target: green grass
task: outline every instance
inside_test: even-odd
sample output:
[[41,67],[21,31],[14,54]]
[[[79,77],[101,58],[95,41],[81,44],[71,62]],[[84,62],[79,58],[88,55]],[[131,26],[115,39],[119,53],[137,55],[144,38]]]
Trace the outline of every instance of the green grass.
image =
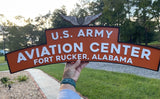
[[61,81],[63,73],[64,68],[64,64],[53,64],[51,65],[47,65],[39,67],[35,67],[39,69],[40,69],[50,75],[54,77],[58,80]]
[[[90,99],[160,99],[160,80],[147,78],[134,75],[121,73],[111,72],[101,70],[97,70],[86,68],[85,67],[82,71],[81,75],[77,83],[77,91],[81,93],[82,95],[87,97]],[[63,73],[64,65],[65,64],[51,64],[53,65],[49,65],[37,67],[36,68],[43,70],[43,71],[57,79],[57,80],[61,81]],[[7,70],[8,70],[8,66],[6,65],[0,65],[0,71]]]
[[25,75],[20,75],[20,77],[19,75],[17,79],[19,82],[23,82],[27,80],[28,79],[30,79]]
[[10,70],[8,68],[8,65],[0,65],[0,71]]
[[5,63],[6,62],[4,56],[0,56],[0,63]]
[[[90,99],[160,99],[160,80],[155,79],[151,79],[134,75],[127,74],[121,73],[110,72],[101,70],[97,70],[85,68],[82,72],[80,77],[77,83],[77,91],[81,93],[82,95],[87,97]],[[63,73],[64,64],[55,64],[53,65],[49,65],[38,67],[36,67],[40,69],[59,80],[60,81],[62,77]]]
[[[0,72],[1,71],[9,70],[8,69],[8,65],[0,65]],[[0,56],[0,64],[2,63],[6,63],[4,56]]]
[[150,43],[148,44],[150,45],[160,45],[160,42],[158,41],[154,41]]

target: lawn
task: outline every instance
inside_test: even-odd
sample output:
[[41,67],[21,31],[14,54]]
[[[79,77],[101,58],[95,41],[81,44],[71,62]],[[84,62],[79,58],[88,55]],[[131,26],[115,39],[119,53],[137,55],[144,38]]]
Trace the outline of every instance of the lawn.
[[[77,83],[77,91],[81,93],[82,95],[87,97],[90,99],[159,99],[160,97],[160,80],[155,79],[151,79],[134,75],[121,73],[111,72],[101,70],[97,70],[86,68],[82,71],[80,78]],[[49,65],[38,67],[40,69],[59,80],[60,81],[62,77],[63,72],[64,64],[55,64],[53,65]]]
[[8,68],[8,65],[0,65],[0,71],[10,70]]
[[4,56],[0,56],[0,63],[5,63],[6,62]]
[[[81,93],[84,96],[89,98],[90,99],[160,99],[160,80],[147,78],[129,74],[120,73],[105,71],[101,70],[97,70],[86,68],[82,70],[82,72],[80,77],[77,83],[77,91]],[[65,64],[51,64],[53,65],[49,65],[37,67],[36,68],[40,69],[48,74],[52,76],[58,80],[61,81],[63,73],[64,65]],[[7,70],[8,70],[8,66],[6,65],[0,65],[0,71]]]
[[[0,71],[8,70],[8,65],[0,65]],[[5,58],[4,60],[4,56],[0,56],[0,64],[5,63],[6,63]]]
[[160,42],[156,41],[152,41],[154,42],[149,43],[149,45],[160,45]]

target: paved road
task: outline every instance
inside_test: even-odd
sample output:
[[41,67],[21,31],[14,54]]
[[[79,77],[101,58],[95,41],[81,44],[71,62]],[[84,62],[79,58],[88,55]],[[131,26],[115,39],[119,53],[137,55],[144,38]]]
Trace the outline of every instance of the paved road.
[[0,63],[0,65],[6,65],[8,63]]
[[133,74],[145,77],[152,78],[160,79],[160,71],[155,71],[146,69],[133,66],[119,64],[111,63],[97,62],[91,62],[86,66],[89,68],[97,69],[102,70],[111,71],[123,73]]

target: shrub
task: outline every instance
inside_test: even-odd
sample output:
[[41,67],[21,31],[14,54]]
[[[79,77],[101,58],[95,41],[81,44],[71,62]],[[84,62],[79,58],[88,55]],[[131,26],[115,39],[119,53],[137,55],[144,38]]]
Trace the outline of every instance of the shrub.
[[11,86],[11,84],[15,83],[14,82],[9,80],[11,79],[7,77],[3,77],[2,79],[1,77],[1,82],[6,86],[4,87]]
[[21,75],[23,76],[18,76],[18,78],[17,78],[19,82],[22,82],[27,80],[29,78],[25,75]]
[[5,84],[10,80],[8,77],[3,77],[2,79],[1,77],[1,81],[4,85]]

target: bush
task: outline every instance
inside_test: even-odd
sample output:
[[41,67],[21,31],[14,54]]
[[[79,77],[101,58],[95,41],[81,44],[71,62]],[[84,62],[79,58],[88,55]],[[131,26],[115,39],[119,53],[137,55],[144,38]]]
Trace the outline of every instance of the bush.
[[[11,79],[7,77],[3,77],[2,79],[1,77],[1,81],[5,86],[5,87],[9,86],[7,87],[11,86],[11,84],[15,83],[12,81],[8,81]],[[10,88],[9,87],[9,89],[10,89]]]
[[1,81],[4,85],[5,84],[10,80],[8,77],[3,77],[2,79],[1,77]]
[[23,76],[18,76],[18,78],[17,78],[19,82],[22,82],[27,80],[29,78],[25,75],[21,75]]

